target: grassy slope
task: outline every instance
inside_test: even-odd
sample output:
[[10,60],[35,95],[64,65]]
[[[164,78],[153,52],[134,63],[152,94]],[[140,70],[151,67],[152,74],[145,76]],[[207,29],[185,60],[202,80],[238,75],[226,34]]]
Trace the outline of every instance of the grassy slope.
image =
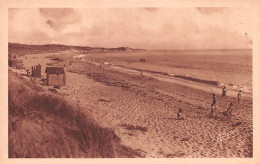
[[40,158],[51,157],[137,157],[141,155],[132,150],[119,144],[120,140],[112,130],[100,127],[94,120],[84,115],[79,109],[77,105],[73,104],[63,96],[47,92],[46,92],[40,87],[35,86],[34,84],[9,70],[9,134],[9,157],[12,158],[18,157],[29,158],[42,157]]

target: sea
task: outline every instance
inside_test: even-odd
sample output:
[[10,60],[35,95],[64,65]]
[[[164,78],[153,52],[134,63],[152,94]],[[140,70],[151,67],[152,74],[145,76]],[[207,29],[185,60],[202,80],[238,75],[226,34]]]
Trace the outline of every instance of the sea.
[[[226,86],[228,89],[236,91],[243,90],[241,92],[252,93],[252,50],[210,50],[203,50],[201,51],[145,51],[141,52],[121,53],[114,53],[97,55],[96,57],[98,57],[104,61],[112,64],[116,66],[123,66],[127,68],[131,68],[137,70],[148,71],[161,74],[166,76],[173,77],[197,83],[203,83],[206,85],[213,85],[220,88]],[[141,62],[141,58],[146,60]]]

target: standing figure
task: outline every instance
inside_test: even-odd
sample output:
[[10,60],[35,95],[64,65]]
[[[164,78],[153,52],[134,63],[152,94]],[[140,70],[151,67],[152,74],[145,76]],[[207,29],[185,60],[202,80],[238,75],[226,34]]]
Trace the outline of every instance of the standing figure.
[[226,95],[226,93],[227,91],[225,86],[222,90],[222,97],[225,97]]
[[181,108],[179,108],[177,115],[177,119],[180,120],[184,120],[184,117],[182,116],[183,112]]
[[214,92],[213,95],[213,100],[212,104],[215,104],[216,102],[216,97]]
[[213,94],[213,103],[212,101],[213,106],[215,109],[216,111],[216,96],[214,92]]
[[215,112],[216,110],[216,96],[214,92],[213,94],[213,100],[211,106],[211,110],[209,116],[212,117],[213,117],[214,110]]
[[213,104],[211,104],[211,110],[209,116],[209,117],[213,117],[214,109],[213,108]]
[[238,102],[240,102],[242,92],[241,94],[241,92],[243,91],[239,90],[238,95]]

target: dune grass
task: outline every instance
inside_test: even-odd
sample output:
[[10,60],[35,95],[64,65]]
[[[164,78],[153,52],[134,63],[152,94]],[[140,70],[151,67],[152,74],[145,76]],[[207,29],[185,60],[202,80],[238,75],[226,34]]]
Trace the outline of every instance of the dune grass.
[[29,158],[78,157],[91,157],[93,158],[104,157],[108,158],[113,157],[133,157],[138,156],[134,151],[121,145],[120,144],[120,140],[112,130],[110,129],[100,127],[94,120],[87,116],[80,110],[78,105],[73,103],[67,98],[62,95],[55,94],[44,90],[40,87],[27,80],[15,73],[9,70],[9,97],[9,138],[8,142],[9,152],[9,158]]

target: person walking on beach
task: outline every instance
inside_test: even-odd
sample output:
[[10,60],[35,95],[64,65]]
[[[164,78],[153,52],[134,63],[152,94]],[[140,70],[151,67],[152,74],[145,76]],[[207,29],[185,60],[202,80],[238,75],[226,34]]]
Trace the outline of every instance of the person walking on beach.
[[242,92],[243,91],[239,90],[238,95],[238,102],[240,102]]
[[227,91],[225,86],[222,90],[222,97],[225,97],[226,95],[226,93]]
[[233,104],[231,102],[230,105],[228,109],[227,110],[228,115],[231,117],[232,113],[232,108]]
[[209,116],[209,117],[213,117],[214,109],[213,108],[214,104],[211,104],[211,110]]
[[212,103],[214,108],[216,109],[216,96],[214,92],[213,95],[213,102]]
[[225,110],[223,113],[223,115],[228,117],[231,118],[232,114],[232,105],[234,104],[230,103],[229,107],[226,112]]
[[183,112],[181,108],[179,108],[177,115],[177,119],[180,120],[184,120],[184,117],[182,116]]
[[211,111],[209,115],[211,117],[213,117],[213,114],[216,109],[216,96],[214,92],[213,95],[213,101],[211,105]]

